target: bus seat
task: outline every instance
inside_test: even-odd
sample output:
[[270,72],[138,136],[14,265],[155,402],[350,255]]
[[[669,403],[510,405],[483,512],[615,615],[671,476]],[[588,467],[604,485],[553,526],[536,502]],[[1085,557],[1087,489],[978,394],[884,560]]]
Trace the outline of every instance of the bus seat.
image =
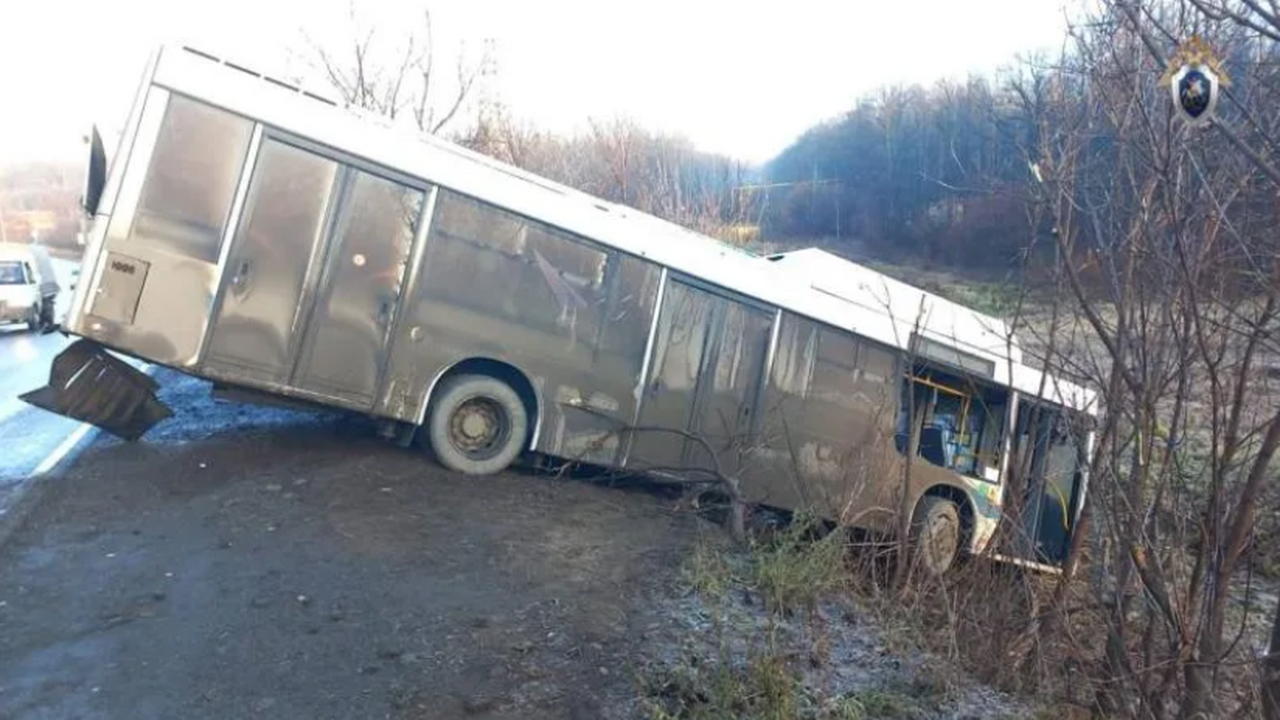
[[922,428],[919,450],[921,456],[931,463],[943,467],[950,468],[952,464],[953,448],[948,439],[949,432],[946,428],[933,423]]

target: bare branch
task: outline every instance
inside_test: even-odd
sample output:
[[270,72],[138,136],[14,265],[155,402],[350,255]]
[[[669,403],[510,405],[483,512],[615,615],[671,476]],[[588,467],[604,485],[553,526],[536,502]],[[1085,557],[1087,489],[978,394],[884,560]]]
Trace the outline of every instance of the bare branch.
[[459,66],[458,73],[458,79],[460,88],[454,99],[453,103],[445,112],[442,118],[431,127],[430,132],[434,134],[438,132],[452,120],[471,90],[479,73],[478,69],[467,70]]
[[435,41],[430,10],[423,9],[421,26],[409,29],[403,36],[403,47],[384,47],[384,34],[374,27],[362,32],[354,3],[350,3],[347,17],[352,34],[341,57],[312,41],[311,45],[323,75],[339,92],[347,104],[381,114],[394,121],[406,107],[410,109],[413,120],[420,131],[432,134],[442,133],[458,116],[477,86],[480,66],[471,67],[462,57],[458,61],[458,88],[443,104],[443,113],[438,106],[435,70]]

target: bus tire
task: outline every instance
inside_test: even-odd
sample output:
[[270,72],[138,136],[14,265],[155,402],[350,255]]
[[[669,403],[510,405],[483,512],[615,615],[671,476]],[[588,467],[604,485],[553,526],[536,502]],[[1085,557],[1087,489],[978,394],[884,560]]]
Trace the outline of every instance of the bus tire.
[[963,530],[959,510],[951,500],[933,495],[926,495],[920,499],[913,514],[911,529],[911,545],[914,549],[917,563],[931,576],[937,577],[946,573],[954,564],[959,553]]
[[448,469],[470,475],[488,475],[502,471],[512,464],[524,449],[527,439],[527,411],[517,392],[500,379],[485,375],[465,374],[446,379],[433,395],[427,426],[429,445],[439,463]]

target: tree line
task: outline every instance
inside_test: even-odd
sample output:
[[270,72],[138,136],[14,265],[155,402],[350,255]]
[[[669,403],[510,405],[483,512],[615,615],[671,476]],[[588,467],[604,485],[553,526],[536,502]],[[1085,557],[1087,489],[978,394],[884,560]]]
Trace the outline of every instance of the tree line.
[[881,255],[900,254],[950,263],[1002,266],[1013,260],[1026,240],[1025,224],[1008,220],[1021,217],[1031,149],[1038,144],[1036,114],[1044,102],[1045,69],[1030,64],[1030,77],[1018,80],[1017,90],[976,76],[965,83],[941,82],[932,87],[891,87],[863,99],[842,116],[810,129],[766,166],[769,185],[756,200],[767,209],[761,215],[766,233],[775,238],[825,238],[859,242]]
[[736,189],[755,181],[759,172],[726,156],[699,151],[688,138],[649,131],[630,119],[592,120],[585,132],[573,135],[556,135],[519,122],[500,107],[479,117],[477,122],[454,136],[464,146],[597,197],[623,204],[732,243],[746,239],[740,233],[740,211],[735,204]]

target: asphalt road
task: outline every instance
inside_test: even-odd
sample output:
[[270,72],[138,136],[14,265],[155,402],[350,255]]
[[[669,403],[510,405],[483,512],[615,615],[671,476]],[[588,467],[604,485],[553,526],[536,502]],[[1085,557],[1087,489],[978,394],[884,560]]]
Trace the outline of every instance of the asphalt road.
[[[30,476],[78,429],[79,423],[30,406],[18,399],[18,395],[40,387],[47,381],[50,363],[54,356],[71,341],[59,333],[40,335],[18,325],[0,325],[0,501],[8,488]],[[66,312],[71,301],[72,285],[79,279],[73,274],[79,264],[75,262],[53,258],[53,262],[62,290],[59,294],[56,315],[59,321]]]

